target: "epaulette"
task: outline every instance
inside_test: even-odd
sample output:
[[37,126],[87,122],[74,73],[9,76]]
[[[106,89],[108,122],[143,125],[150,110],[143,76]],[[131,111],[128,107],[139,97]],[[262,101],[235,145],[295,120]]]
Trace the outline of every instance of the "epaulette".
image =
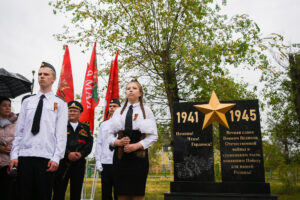
[[29,94],[31,95],[27,95],[23,96],[21,102],[22,102],[26,99],[32,96],[37,95],[35,94]]
[[90,127],[88,122],[84,122],[80,121],[80,124],[87,127]]
[[83,128],[86,128],[90,130],[90,127],[87,123],[79,122]]
[[59,98],[65,102],[67,103],[65,99],[60,96],[56,95],[55,96]]

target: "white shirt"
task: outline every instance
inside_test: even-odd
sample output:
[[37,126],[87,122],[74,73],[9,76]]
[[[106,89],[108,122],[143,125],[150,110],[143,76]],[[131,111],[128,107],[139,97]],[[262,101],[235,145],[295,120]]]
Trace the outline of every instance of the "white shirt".
[[22,104],[20,113],[17,122],[14,141],[13,142],[12,150],[10,154],[11,160],[16,159],[21,156],[26,157],[40,157],[49,159],[57,163],[64,157],[66,147],[67,137],[67,132],[68,112],[67,103],[61,99],[55,96],[52,91],[45,94],[42,113],[40,123],[40,131],[34,136],[31,131],[33,120],[35,113],[40,97],[43,93],[39,92],[35,95],[28,98],[24,100]]
[[112,164],[113,162],[113,155],[114,151],[111,151],[109,148],[109,143],[108,139],[109,133],[108,128],[109,130],[111,120],[107,120],[107,121],[102,122],[100,127],[96,145],[95,158],[98,164],[99,161],[102,164]]
[[70,122],[71,127],[72,125],[73,131],[75,131],[79,123],[77,121],[76,123]]
[[[133,105],[133,120],[132,124],[133,130],[138,130],[142,133],[146,133],[146,137],[138,143],[142,144],[143,148],[146,149],[148,148],[156,142],[158,137],[157,132],[157,128],[155,118],[152,112],[148,107],[144,106],[145,113],[146,115],[146,119],[144,119],[142,109],[141,111],[140,103],[136,103],[131,105]],[[115,111],[111,120],[109,131],[109,142],[112,146],[113,145],[115,140],[114,134],[121,130],[124,131],[125,129],[125,120],[128,109],[131,104],[128,102],[128,104],[124,111],[122,115],[120,113],[122,109],[123,108],[119,108]]]

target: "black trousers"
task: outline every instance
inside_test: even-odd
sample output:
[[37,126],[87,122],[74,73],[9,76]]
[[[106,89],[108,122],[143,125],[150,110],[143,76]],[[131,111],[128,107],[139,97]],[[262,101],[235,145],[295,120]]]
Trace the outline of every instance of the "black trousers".
[[102,170],[101,175],[102,195],[102,200],[113,200],[112,193],[112,188],[114,191],[114,200],[117,200],[117,192],[115,188],[115,185],[113,175],[113,165],[111,164],[102,164],[103,168],[103,172]]
[[16,177],[12,177],[8,175],[7,170],[9,167],[10,166],[6,166],[4,167],[0,167],[0,193],[1,199],[10,200],[15,200],[16,198],[16,193],[17,195],[16,188]]
[[18,178],[17,176],[19,199],[22,200],[50,200],[51,198],[52,187],[54,180],[55,176],[55,172],[46,172],[48,165],[49,159],[42,158],[36,157],[19,157],[18,170]]
[[66,160],[68,159],[62,159],[60,162],[59,168],[56,175],[53,190],[53,200],[64,200],[65,198],[65,193],[68,185],[69,179],[70,181],[70,200],[80,200],[81,198],[81,193],[84,176],[85,170],[85,163],[86,163],[85,159],[81,159],[75,162],[70,162]]

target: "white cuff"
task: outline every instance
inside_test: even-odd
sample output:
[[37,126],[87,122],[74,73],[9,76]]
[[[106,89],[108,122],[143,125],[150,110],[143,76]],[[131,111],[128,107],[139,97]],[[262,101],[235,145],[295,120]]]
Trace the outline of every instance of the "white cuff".
[[51,158],[51,161],[53,161],[57,163],[58,164],[59,164],[60,158],[57,156],[53,156],[55,157]]
[[10,156],[10,160],[13,160],[18,159],[18,155],[14,153],[11,153]]
[[102,165],[100,161],[97,161],[96,163],[96,167],[99,172],[102,172],[103,170],[103,169]]

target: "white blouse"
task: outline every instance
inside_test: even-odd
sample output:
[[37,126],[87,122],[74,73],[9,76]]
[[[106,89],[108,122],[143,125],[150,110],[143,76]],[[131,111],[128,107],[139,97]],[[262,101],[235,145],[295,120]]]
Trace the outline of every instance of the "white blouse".
[[[145,106],[144,107],[146,118],[147,119],[144,119],[142,110],[141,109],[139,101],[138,103],[132,104],[133,106],[133,120],[132,124],[133,130],[138,130],[142,133],[143,133],[147,134],[145,138],[139,142],[143,147],[145,149],[149,148],[152,145],[156,142],[158,138],[156,122],[155,118],[151,109]],[[119,131],[124,131],[125,129],[125,120],[128,109],[131,104],[128,102],[127,106],[124,111],[122,115],[120,113],[122,109],[123,108],[119,108],[115,111],[111,120],[109,131],[109,140],[110,145],[114,145],[114,141],[117,139],[114,137],[114,133],[116,133]]]
[[99,132],[96,144],[95,158],[98,165],[103,164],[113,164],[113,154],[115,152],[109,149],[109,144],[108,140],[109,138],[109,134],[108,132],[111,120],[110,118],[109,120],[103,121],[100,126],[99,131]]

